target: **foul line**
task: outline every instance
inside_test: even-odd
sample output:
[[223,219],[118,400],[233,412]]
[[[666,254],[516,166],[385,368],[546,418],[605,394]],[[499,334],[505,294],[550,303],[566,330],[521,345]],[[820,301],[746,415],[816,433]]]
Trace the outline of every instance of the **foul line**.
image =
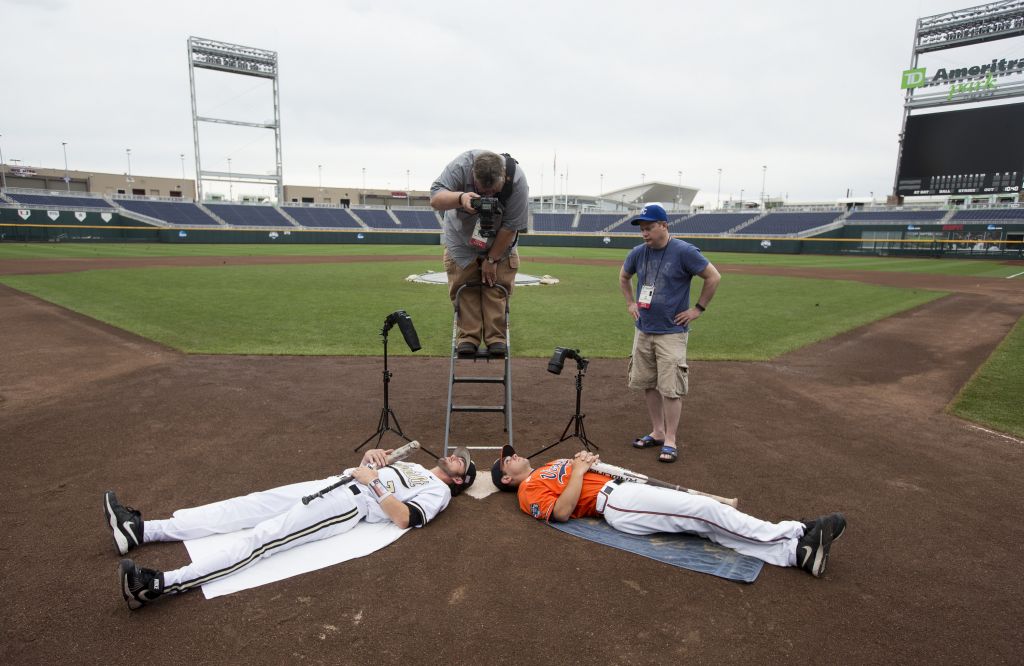
[[979,426],[968,424],[967,427],[985,432],[986,433],[1010,440],[1020,444],[1024,444],[1024,440],[991,430]]
[[1024,275],[1024,271],[1011,275],[1007,276],[1006,280],[1007,279],[1011,279],[1019,276]]

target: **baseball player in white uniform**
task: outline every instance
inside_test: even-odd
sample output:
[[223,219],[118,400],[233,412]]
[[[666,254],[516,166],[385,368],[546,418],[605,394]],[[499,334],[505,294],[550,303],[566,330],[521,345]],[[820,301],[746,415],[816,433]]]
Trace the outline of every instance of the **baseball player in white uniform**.
[[785,520],[774,523],[756,518],[708,497],[639,483],[621,482],[589,470],[600,458],[589,451],[580,451],[571,459],[558,459],[534,469],[528,459],[517,455],[511,446],[506,445],[492,467],[492,480],[500,490],[517,493],[521,509],[536,519],[563,522],[573,518],[600,516],[614,529],[631,534],[676,533],[684,532],[698,535],[743,554],[753,556],[767,563],[783,567],[798,566],[817,578],[824,573],[832,543],[842,535],[846,527],[845,517],[840,513],[832,513],[809,521]]
[[349,532],[361,519],[370,522],[392,521],[400,527],[422,527],[446,508],[452,498],[474,482],[477,470],[465,448],[459,448],[430,469],[407,461],[386,464],[390,450],[374,449],[367,451],[358,467],[345,470],[342,476],[351,476],[354,480],[305,504],[301,498],[339,480],[338,476],[318,481],[299,483],[175,512],[169,520],[142,520],[140,511],[121,505],[111,490],[104,494],[104,516],[112,531],[117,551],[122,555],[143,543],[157,541],[180,541],[252,528],[246,539],[238,539],[235,546],[171,571],[160,571],[138,567],[130,558],[119,561],[119,582],[128,607],[134,610],[165,594],[182,593],[234,573],[261,559],[305,543]]

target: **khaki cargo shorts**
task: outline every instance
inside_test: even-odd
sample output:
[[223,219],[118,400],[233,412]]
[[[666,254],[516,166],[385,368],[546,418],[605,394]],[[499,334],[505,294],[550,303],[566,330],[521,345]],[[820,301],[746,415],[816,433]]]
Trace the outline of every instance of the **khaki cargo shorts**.
[[688,370],[686,355],[688,333],[656,334],[646,334],[636,329],[628,371],[628,387],[634,389],[643,390],[656,388],[662,396],[669,398],[678,398],[686,395],[688,391]]

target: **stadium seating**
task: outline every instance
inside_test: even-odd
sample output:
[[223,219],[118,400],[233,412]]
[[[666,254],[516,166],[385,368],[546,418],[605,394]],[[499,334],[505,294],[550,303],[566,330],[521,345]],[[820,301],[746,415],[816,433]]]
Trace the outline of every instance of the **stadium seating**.
[[920,223],[936,222],[942,219],[949,211],[938,209],[934,210],[860,211],[853,212],[847,217],[847,221],[853,223],[875,221],[873,222],[886,221],[901,223],[921,222]]
[[828,211],[826,212],[772,212],[748,226],[735,232],[740,235],[773,234],[795,234],[828,224],[836,220],[842,215],[842,211]]
[[359,208],[351,211],[358,217],[368,226],[372,228],[393,230],[399,228],[389,214],[388,210],[382,209],[369,209]]
[[36,206],[57,208],[76,207],[83,207],[113,209],[103,198],[81,197],[62,195],[40,195],[6,192],[6,196],[14,202],[28,206]]
[[575,213],[539,212],[533,212],[533,230],[542,232],[546,231],[561,232],[567,232],[572,231],[571,226],[575,218]]
[[161,220],[170,224],[181,225],[188,225],[219,226],[218,222],[212,218],[203,210],[193,203],[189,202],[175,202],[144,200],[126,200],[115,200],[119,206],[127,210]]
[[623,219],[624,215],[620,213],[581,213],[575,231],[584,232],[594,232],[601,231],[615,224]]
[[247,205],[239,204],[207,203],[206,207],[228,224],[238,226],[294,227],[291,223],[284,217],[276,207],[267,205]]
[[419,229],[435,231],[440,230],[440,223],[438,217],[434,211],[430,210],[401,210],[393,209],[392,211],[401,223],[402,228],[407,229]]
[[283,206],[282,210],[294,219],[301,225],[305,227],[334,228],[347,228],[360,229],[364,228],[349,213],[347,209],[340,208]]
[[751,213],[698,213],[688,217],[684,217],[670,224],[670,230],[675,233],[723,234],[734,228],[759,216],[759,212]]
[[1002,221],[1009,220],[1024,220],[1024,208],[1000,209],[995,208],[991,209],[974,209],[958,210],[951,219],[952,222]]

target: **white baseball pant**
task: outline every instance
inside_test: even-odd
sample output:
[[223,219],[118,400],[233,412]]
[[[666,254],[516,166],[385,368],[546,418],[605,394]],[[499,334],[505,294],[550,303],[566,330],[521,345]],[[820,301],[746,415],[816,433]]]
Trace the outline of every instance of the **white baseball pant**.
[[794,566],[796,562],[796,544],[804,532],[804,523],[789,520],[773,523],[755,518],[710,498],[665,488],[630,482],[617,483],[610,481],[598,496],[597,507],[608,524],[617,530],[631,534],[642,535],[663,532],[696,534],[718,544],[777,566]]
[[175,512],[171,519],[146,521],[144,527],[144,541],[181,541],[253,528],[246,538],[237,540],[231,549],[221,551],[181,568],[164,572],[165,592],[184,592],[216,579],[230,575],[263,558],[304,543],[330,537],[350,530],[366,516],[366,495],[355,496],[350,489],[355,486],[340,487],[307,505],[302,504],[301,498],[337,481],[337,476],[320,481],[298,483]]

